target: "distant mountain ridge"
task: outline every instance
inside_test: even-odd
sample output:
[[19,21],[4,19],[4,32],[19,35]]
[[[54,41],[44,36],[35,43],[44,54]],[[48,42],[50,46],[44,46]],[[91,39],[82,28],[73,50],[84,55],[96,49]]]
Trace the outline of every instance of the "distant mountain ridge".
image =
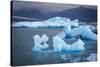
[[[74,8],[65,10],[60,12],[50,12],[47,14],[43,13],[40,11],[36,9],[28,9],[14,10],[12,15],[15,16],[23,17],[34,18],[40,20],[46,20],[50,18],[58,16],[59,17],[64,17],[72,19],[70,20],[78,19],[79,21],[86,22],[97,22],[97,11],[98,10],[89,8],[81,7],[77,7],[79,8]],[[11,18],[14,19],[16,20],[16,18]]]
[[75,8],[67,10],[65,10],[57,14],[57,16],[70,18],[71,20],[78,19],[79,21],[86,22],[86,21],[89,22],[96,22],[97,20],[97,10],[95,9],[86,8],[82,7],[78,7],[80,8]]

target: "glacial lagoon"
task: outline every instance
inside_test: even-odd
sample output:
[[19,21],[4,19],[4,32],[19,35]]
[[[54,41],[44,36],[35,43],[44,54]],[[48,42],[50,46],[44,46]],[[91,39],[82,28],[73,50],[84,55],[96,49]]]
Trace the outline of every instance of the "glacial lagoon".
[[[91,61],[93,60],[88,60],[87,57],[88,57],[92,54],[90,53],[97,54],[97,41],[95,40],[83,40],[84,44],[85,42],[85,47],[86,49],[82,51],[68,51],[54,52],[53,49],[53,42],[52,37],[56,35],[62,31],[63,31],[63,28],[16,28],[12,27],[12,44],[13,44],[12,46],[13,50],[12,48],[12,53],[13,55],[12,60],[15,64],[16,65],[34,64],[35,65],[40,64],[44,64],[59,63],[64,63],[68,62],[66,63],[81,62]],[[33,47],[34,47],[34,43],[33,36],[37,34],[39,34],[41,37],[44,33],[45,34],[49,37],[49,39],[47,43],[49,44],[49,47],[43,51],[42,52],[36,51],[32,51]],[[74,39],[65,39],[64,41],[67,43],[71,44],[72,43],[76,42],[78,40]],[[97,59],[97,57],[95,57],[95,62]]]

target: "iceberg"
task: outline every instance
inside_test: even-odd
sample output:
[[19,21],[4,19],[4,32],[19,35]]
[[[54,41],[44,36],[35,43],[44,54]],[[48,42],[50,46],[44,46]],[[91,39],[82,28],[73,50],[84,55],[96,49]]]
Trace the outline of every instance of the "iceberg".
[[[56,36],[53,37],[53,47],[55,52],[59,52],[63,50],[67,51],[78,50],[83,50],[86,48],[84,47],[85,43],[80,39],[78,39],[75,43],[71,44],[67,44],[62,38],[56,35]],[[42,37],[41,37],[38,35],[36,35],[33,37],[34,41],[34,46],[32,50],[35,51],[42,51],[44,49],[48,48],[48,44],[46,43],[48,40],[49,39],[48,36],[47,37],[44,33]]]
[[12,26],[15,27],[32,27],[37,28],[38,27],[45,26],[40,22],[16,22],[18,23],[13,23]]
[[63,50],[67,50],[65,51],[71,50],[69,51],[78,50],[85,50],[85,46],[84,48],[85,43],[80,39],[77,40],[77,41],[72,44],[67,46],[63,46]]
[[67,44],[66,44],[63,39],[56,35],[56,36],[53,37],[53,45],[54,51],[62,51],[63,48],[61,47],[66,46],[71,46]]
[[[48,48],[48,44],[45,42],[48,41],[48,37],[44,34],[43,35],[40,39],[40,36],[38,35],[36,35],[33,37],[34,41],[34,46],[32,50],[35,51],[42,51],[40,50]],[[43,44],[42,45],[42,43],[43,43]]]
[[91,53],[89,57],[85,58],[89,61],[96,61],[97,59],[97,55],[95,53]]
[[67,38],[65,37],[74,38],[72,37],[76,38],[80,37],[79,36],[84,39],[97,40],[97,35],[91,31],[93,30],[89,29],[91,28],[87,26],[80,26],[73,29],[71,29],[71,26],[67,26],[64,31],[59,34],[58,35],[62,38]]
[[90,28],[91,31],[96,34],[97,32],[97,28],[96,27],[91,25],[85,25],[87,24],[83,25],[80,26],[82,26]]
[[80,39],[79,39],[74,43],[72,44],[71,49],[72,50],[85,50],[85,46],[84,48],[85,43]]
[[84,38],[92,40],[97,40],[97,35],[91,31],[91,29],[87,27],[82,27],[80,28],[81,32],[81,37]]
[[38,22],[27,22],[29,21],[21,22],[13,23],[12,26],[15,27],[34,27],[32,28],[36,27],[34,28],[41,27],[59,27],[64,26],[62,27],[67,26],[68,26],[68,24],[72,25],[73,26],[79,26],[78,20],[76,19],[72,21],[68,18],[58,17],[54,17],[47,20]]
[[74,29],[70,32],[70,36],[73,37],[81,36],[81,37],[85,39],[96,40],[97,37],[96,34],[95,34],[91,31],[89,27],[85,27],[81,26],[79,27]]
[[85,50],[85,46],[84,48],[85,43],[80,39],[78,39],[75,43],[71,44],[66,44],[66,42],[64,42],[64,40],[60,37],[57,35],[53,37],[53,45],[54,51],[58,51],[57,52],[64,50],[66,51],[79,50]]

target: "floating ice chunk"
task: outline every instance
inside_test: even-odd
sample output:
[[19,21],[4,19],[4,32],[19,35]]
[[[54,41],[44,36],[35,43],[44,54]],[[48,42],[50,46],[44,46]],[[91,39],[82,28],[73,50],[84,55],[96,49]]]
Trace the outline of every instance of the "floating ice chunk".
[[33,50],[37,50],[37,51],[41,49],[43,46],[40,44],[42,41],[39,35],[36,35],[33,37],[34,41],[34,46],[32,50],[35,51]]
[[66,44],[66,42],[64,42],[64,41],[61,37],[57,36],[54,36],[53,39],[53,45],[54,51],[60,51],[65,50],[66,51],[79,50],[84,50],[86,48],[84,47],[85,43],[80,39],[78,39],[77,42],[76,42],[72,44]]
[[67,50],[65,51],[71,50],[69,51],[76,50],[85,50],[85,46],[84,48],[85,43],[80,39],[77,40],[77,41],[70,45],[64,46],[63,45],[63,50]]
[[72,46],[72,50],[85,50],[85,46],[84,48],[85,43],[80,39],[78,39],[77,42],[73,43]]
[[72,21],[68,18],[60,17],[55,17],[51,18],[47,20],[39,22],[27,22],[29,21],[21,22],[13,23],[12,26],[15,27],[59,27],[64,26],[62,27],[67,26],[69,25],[67,25],[68,23],[72,26],[79,26],[78,20],[77,19]]
[[89,61],[96,61],[97,59],[97,55],[95,53],[91,53],[89,57],[85,58]]
[[[48,48],[48,44],[45,42],[48,41],[48,37],[45,35],[43,35],[40,39],[40,36],[38,35],[36,35],[33,37],[34,41],[34,46],[32,50],[35,51],[42,51],[40,50]],[[42,43],[44,44],[41,44]]]
[[91,31],[91,29],[87,27],[80,27],[82,39],[83,38],[94,40],[97,40],[97,35]]
[[[62,37],[60,38],[65,38],[67,34],[70,34],[71,30],[72,32],[71,26],[78,26],[78,24],[74,22],[75,23],[70,23],[72,22],[68,23],[65,23],[67,24],[63,27],[65,28],[64,31],[59,33],[58,36]],[[78,31],[77,30],[77,32],[78,32]]]
[[62,51],[62,47],[67,44],[58,36],[54,36],[53,39],[53,45],[54,51]]
[[95,33],[97,33],[97,28],[95,26],[89,25],[81,25],[81,26],[90,28],[91,31]]
[[46,47],[44,48],[48,48],[48,44],[46,42],[48,41],[49,37],[47,35],[43,34],[43,36],[41,38],[43,42],[44,45],[42,45]]
[[85,39],[97,40],[96,39],[97,37],[95,33],[93,33],[89,27],[80,26],[80,27],[72,29],[69,34],[70,35],[65,35],[71,37],[76,37],[80,36]]
[[21,22],[13,23],[12,26],[15,27],[39,27],[44,25],[40,22],[28,22],[24,21],[26,22]]

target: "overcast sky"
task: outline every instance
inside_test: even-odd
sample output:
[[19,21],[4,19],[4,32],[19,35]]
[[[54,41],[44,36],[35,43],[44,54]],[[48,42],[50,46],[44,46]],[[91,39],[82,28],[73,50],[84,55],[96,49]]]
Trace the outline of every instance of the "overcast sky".
[[[12,5],[13,15],[14,16],[25,17],[37,19],[46,19],[47,17],[47,19],[52,17],[64,11],[65,11],[75,8],[83,7],[86,8],[90,8],[90,10],[90,12],[85,12],[87,11],[85,10],[89,10],[87,9],[82,11],[81,9],[79,10],[76,9],[75,11],[76,13],[73,14],[73,11],[70,15],[73,17],[72,14],[74,15],[78,15],[80,12],[81,16],[87,17],[85,16],[87,15],[83,15],[86,14],[87,13],[90,17],[89,13],[92,14],[90,13],[91,12],[91,9],[97,9],[97,7],[92,5],[85,5],[73,4],[69,4],[55,3],[40,2],[28,1],[13,1]],[[67,13],[63,12],[66,14],[69,15],[69,13]],[[92,15],[94,13],[93,11]],[[61,14],[64,15],[63,13]],[[81,13],[85,13],[83,14]]]
[[[30,2],[20,1],[16,1],[14,2],[13,3],[13,9],[15,10],[26,9],[24,8],[31,9],[37,9],[41,11],[42,12],[46,12],[44,13],[50,12],[52,12],[59,11],[57,12],[62,11],[68,9],[80,7],[80,5],[77,5],[73,4],[75,5],[71,4],[60,4],[50,3],[36,2]],[[87,6],[83,5],[85,6],[81,5],[83,7],[95,9],[97,8],[94,6]]]

